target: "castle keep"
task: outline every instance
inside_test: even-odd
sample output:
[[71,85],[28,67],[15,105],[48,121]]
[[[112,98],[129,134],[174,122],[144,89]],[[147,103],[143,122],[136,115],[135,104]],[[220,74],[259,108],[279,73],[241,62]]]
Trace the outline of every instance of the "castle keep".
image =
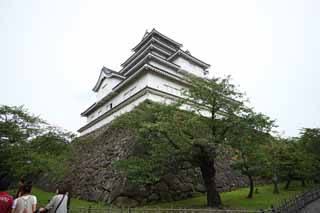
[[189,73],[203,77],[208,73],[208,69],[210,65],[191,55],[189,51],[184,51],[181,44],[153,29],[151,32],[146,32],[143,38],[132,50],[134,53],[121,65],[123,69],[116,71],[103,67],[99,77],[93,90],[96,94],[96,102],[83,112],[81,115],[87,118],[87,124],[78,130],[81,135],[85,135],[105,125],[121,114],[131,111],[136,106],[147,99],[155,102],[168,103],[182,96],[181,91],[188,86],[184,79],[184,74]]

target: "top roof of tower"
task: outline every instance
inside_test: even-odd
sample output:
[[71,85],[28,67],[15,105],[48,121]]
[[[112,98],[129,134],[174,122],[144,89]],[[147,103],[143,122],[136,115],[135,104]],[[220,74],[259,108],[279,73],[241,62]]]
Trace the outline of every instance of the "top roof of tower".
[[157,37],[162,40],[167,44],[170,46],[171,46],[176,49],[178,49],[182,47],[183,45],[177,42],[162,34],[153,28],[151,32],[146,32],[143,38],[132,50],[136,52],[141,47],[151,38],[153,37]]

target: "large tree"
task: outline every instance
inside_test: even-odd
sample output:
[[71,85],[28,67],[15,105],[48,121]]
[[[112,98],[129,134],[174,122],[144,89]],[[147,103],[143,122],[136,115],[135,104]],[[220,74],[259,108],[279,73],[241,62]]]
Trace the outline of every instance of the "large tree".
[[[128,176],[129,180],[136,182],[153,182],[158,181],[160,176],[170,169],[175,169],[183,162],[187,161],[200,169],[207,192],[207,205],[210,207],[216,207],[221,205],[221,199],[216,184],[215,178],[216,174],[215,161],[223,149],[223,145],[227,142],[226,138],[233,128],[237,127],[240,117],[247,113],[247,109],[244,105],[242,93],[238,92],[233,84],[230,83],[230,78],[219,78],[205,79],[193,76],[188,77],[189,86],[188,90],[184,91],[184,102],[175,105],[165,106],[158,104],[145,104],[139,107],[133,112],[123,116],[113,123],[114,125],[130,127],[138,132],[139,140],[143,151],[138,155],[133,156],[127,160],[116,163]],[[189,111],[178,110],[185,107],[189,108]]]
[[[217,206],[221,205],[221,199],[218,191],[217,190],[215,178],[216,172],[214,163],[218,154],[218,148],[226,142],[226,137],[231,133],[233,129],[239,127],[239,119],[248,113],[248,108],[244,105],[245,101],[241,92],[237,91],[236,87],[230,82],[230,75],[226,78],[217,78],[205,79],[194,76],[189,76],[190,86],[188,90],[186,90],[185,94],[187,98],[187,103],[193,103],[193,107],[199,115],[205,117],[206,125],[210,130],[206,143],[198,143],[199,148],[203,153],[200,152],[201,157],[202,155],[200,166],[207,191],[207,200],[208,206]],[[210,155],[206,155],[206,153],[210,153]]]
[[58,167],[61,163],[62,158],[68,149],[67,144],[71,141],[74,136],[73,134],[54,126],[49,125],[43,120],[37,116],[31,114],[27,109],[22,106],[19,107],[2,105],[0,107],[0,178],[6,176],[16,177],[19,176],[34,176],[42,172],[48,172],[53,171],[57,174]]

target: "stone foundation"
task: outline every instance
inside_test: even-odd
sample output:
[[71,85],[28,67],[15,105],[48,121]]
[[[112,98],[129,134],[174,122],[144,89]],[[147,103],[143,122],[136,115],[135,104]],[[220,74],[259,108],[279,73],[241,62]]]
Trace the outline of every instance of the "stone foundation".
[[[113,168],[112,163],[118,160],[127,158],[133,149],[135,141],[135,136],[130,130],[118,129],[105,126],[90,134],[79,138],[79,142],[74,145],[74,152],[73,160],[70,165],[70,174],[65,178],[65,182],[72,186],[72,192],[73,196],[92,201],[101,201],[118,206],[130,207],[135,206],[142,205],[146,203],[171,201],[184,199],[206,191],[202,181],[201,175],[199,170],[192,167],[186,163],[176,174],[166,174],[157,184],[143,188],[134,187],[129,185],[125,177],[117,173]],[[217,169],[217,183],[219,191],[229,191],[235,188],[241,187],[246,185],[246,179],[230,168],[230,161],[227,156],[225,159],[217,161],[216,165]]]

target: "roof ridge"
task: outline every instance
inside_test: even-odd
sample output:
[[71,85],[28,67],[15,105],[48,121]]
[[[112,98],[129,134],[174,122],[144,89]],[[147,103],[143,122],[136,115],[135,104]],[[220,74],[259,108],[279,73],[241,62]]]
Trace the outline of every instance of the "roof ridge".
[[183,46],[182,44],[178,42],[163,34],[158,31],[154,28],[153,28],[151,32],[150,32],[145,36],[143,38],[133,49],[132,47],[132,51],[136,51],[138,47],[142,45],[142,43],[144,43],[151,35],[155,33],[162,37],[166,39],[177,46],[178,48],[179,46],[179,48]]

